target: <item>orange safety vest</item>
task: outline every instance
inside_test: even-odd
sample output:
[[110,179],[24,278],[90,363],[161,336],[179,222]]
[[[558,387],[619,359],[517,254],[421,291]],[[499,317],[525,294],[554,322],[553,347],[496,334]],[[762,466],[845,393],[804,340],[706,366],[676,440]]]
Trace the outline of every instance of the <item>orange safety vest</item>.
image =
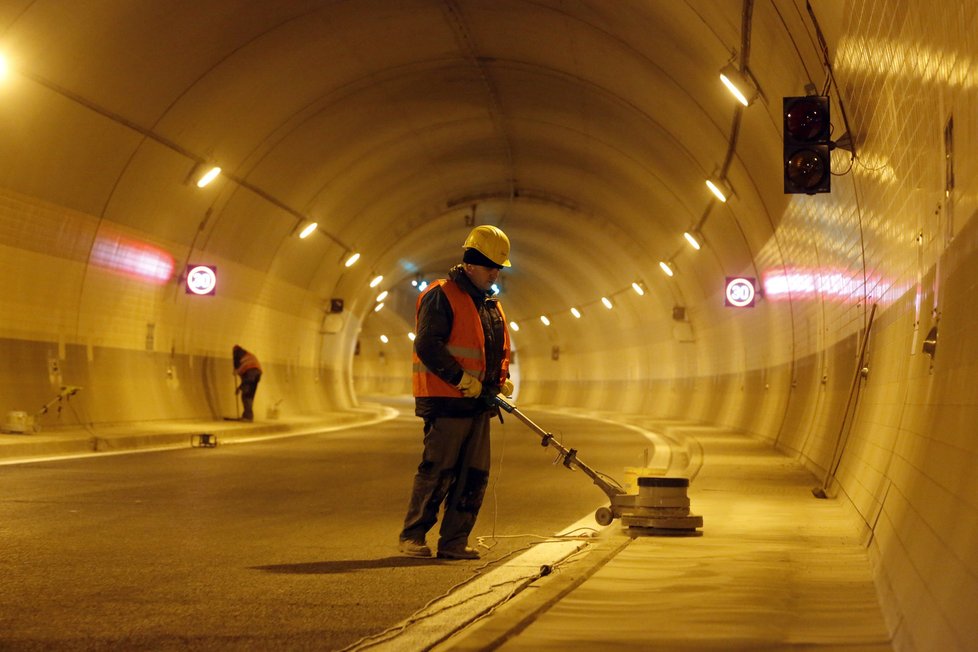
[[256,356],[251,353],[246,351],[241,360],[239,367],[235,370],[235,374],[242,375],[247,371],[251,369],[257,369],[261,371],[261,366]]
[[[446,279],[441,279],[432,283],[419,295],[416,306],[416,314],[423,297],[435,287],[441,287],[453,311],[452,329],[446,344],[447,351],[459,362],[464,371],[483,381],[486,372],[485,349],[485,338],[479,313],[470,295],[453,282]],[[413,355],[413,394],[417,397],[443,397],[462,398],[461,391],[426,368],[415,351]],[[496,302],[503,322],[504,345],[500,383],[508,377],[510,350],[510,338],[501,306]]]

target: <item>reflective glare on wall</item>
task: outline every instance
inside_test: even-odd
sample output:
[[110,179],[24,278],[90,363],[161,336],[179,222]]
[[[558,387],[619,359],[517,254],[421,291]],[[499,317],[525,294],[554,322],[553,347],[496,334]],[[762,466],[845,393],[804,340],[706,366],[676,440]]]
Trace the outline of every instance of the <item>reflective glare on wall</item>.
[[90,263],[123,275],[161,285],[166,283],[172,278],[174,270],[174,259],[170,253],[154,245],[122,235],[102,232],[95,238],[90,255]]

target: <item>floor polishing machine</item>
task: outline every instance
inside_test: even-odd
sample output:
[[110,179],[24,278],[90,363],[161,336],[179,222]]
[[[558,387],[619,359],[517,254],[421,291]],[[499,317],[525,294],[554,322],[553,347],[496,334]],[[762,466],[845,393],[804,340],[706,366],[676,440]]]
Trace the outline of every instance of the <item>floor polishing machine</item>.
[[595,514],[596,521],[603,526],[609,525],[618,518],[631,534],[648,535],[696,536],[702,534],[697,529],[703,526],[703,516],[690,514],[688,493],[689,479],[684,477],[651,476],[637,478],[638,494],[631,494],[603,474],[594,470],[577,457],[577,450],[565,447],[554,439],[553,435],[536,424],[514,405],[498,394],[492,400],[500,409],[515,416],[540,437],[542,446],[555,448],[561,463],[570,470],[582,470],[608,497],[611,505],[600,507]]

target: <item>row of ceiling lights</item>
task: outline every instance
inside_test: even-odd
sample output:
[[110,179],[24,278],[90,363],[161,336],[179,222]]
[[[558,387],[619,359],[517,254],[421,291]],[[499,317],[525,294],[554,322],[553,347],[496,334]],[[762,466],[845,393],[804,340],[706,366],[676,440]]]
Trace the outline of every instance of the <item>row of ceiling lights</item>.
[[[737,69],[732,63],[728,63],[719,73],[719,78],[724,87],[731,93],[742,106],[748,107],[759,94],[757,86],[749,72]],[[726,203],[734,193],[722,170],[706,180],[705,184],[713,196],[722,203]],[[693,250],[698,251],[702,248],[703,240],[699,230],[705,218],[700,220],[700,224],[683,233],[684,238]],[[674,276],[676,270],[672,259],[659,261],[660,269],[669,277]]]
[[[608,310],[612,310],[614,306],[613,297],[630,289],[640,296],[644,296],[646,292],[646,287],[643,281],[636,281],[631,284],[630,288],[625,288],[600,298],[600,300],[578,306],[571,307],[568,312],[576,319],[581,319],[585,313],[581,309],[592,304],[600,303]],[[383,291],[377,297],[374,312],[379,312],[383,307],[383,300],[389,295],[388,291]],[[539,316],[539,321],[545,326],[549,327],[552,322],[551,318],[563,313],[551,313]],[[510,328],[514,331],[520,331],[520,321],[509,321]],[[383,344],[389,343],[390,339],[386,334],[382,334],[378,337]],[[383,277],[378,275],[371,283],[371,287],[375,287]],[[414,332],[409,332],[406,337],[413,342],[416,336]],[[415,282],[417,288],[425,282],[419,283]]]
[[[721,82],[743,107],[749,106],[758,94],[756,86],[751,80],[749,74],[736,69],[731,62],[721,70],[719,76]],[[718,201],[725,203],[733,193],[729,183],[721,174],[705,181],[706,186]],[[702,235],[695,227],[683,233],[683,237],[694,251],[699,251],[702,247]],[[660,270],[669,277],[673,277],[676,271],[672,260],[661,260],[659,264]],[[632,283],[631,287],[640,297],[645,295],[645,285],[640,280]],[[374,312],[379,312],[384,306],[383,301],[388,294],[386,290],[378,295]],[[607,296],[602,296],[599,302],[608,310],[613,309],[615,303]],[[550,327],[554,314],[539,315],[539,321],[545,326]],[[579,307],[573,305],[568,312],[576,319],[582,318],[583,314]],[[520,321],[509,321],[510,328],[514,331],[520,331]],[[412,284],[422,292],[427,283],[415,280]],[[383,277],[378,275],[371,283],[371,289],[379,284]],[[389,343],[390,339],[385,333],[378,337],[383,344]],[[407,336],[413,342],[415,338],[415,332],[409,332]],[[311,232],[316,227],[313,223],[307,230]],[[628,289],[626,288],[610,295],[613,296]]]

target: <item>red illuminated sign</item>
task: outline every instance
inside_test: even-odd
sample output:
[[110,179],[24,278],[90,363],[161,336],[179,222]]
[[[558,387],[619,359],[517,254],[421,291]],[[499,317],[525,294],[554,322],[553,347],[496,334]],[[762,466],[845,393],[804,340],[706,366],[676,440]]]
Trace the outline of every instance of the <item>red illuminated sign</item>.
[[109,228],[102,228],[92,245],[90,259],[92,264],[132,278],[160,285],[167,283],[172,278],[174,270],[174,261],[172,256],[165,250],[152,244],[117,233]]
[[725,286],[724,301],[724,306],[739,308],[755,306],[755,279],[751,277],[727,277]]
[[216,291],[217,278],[216,273],[216,267],[204,265],[188,265],[186,277],[186,292],[198,295],[214,295]]

